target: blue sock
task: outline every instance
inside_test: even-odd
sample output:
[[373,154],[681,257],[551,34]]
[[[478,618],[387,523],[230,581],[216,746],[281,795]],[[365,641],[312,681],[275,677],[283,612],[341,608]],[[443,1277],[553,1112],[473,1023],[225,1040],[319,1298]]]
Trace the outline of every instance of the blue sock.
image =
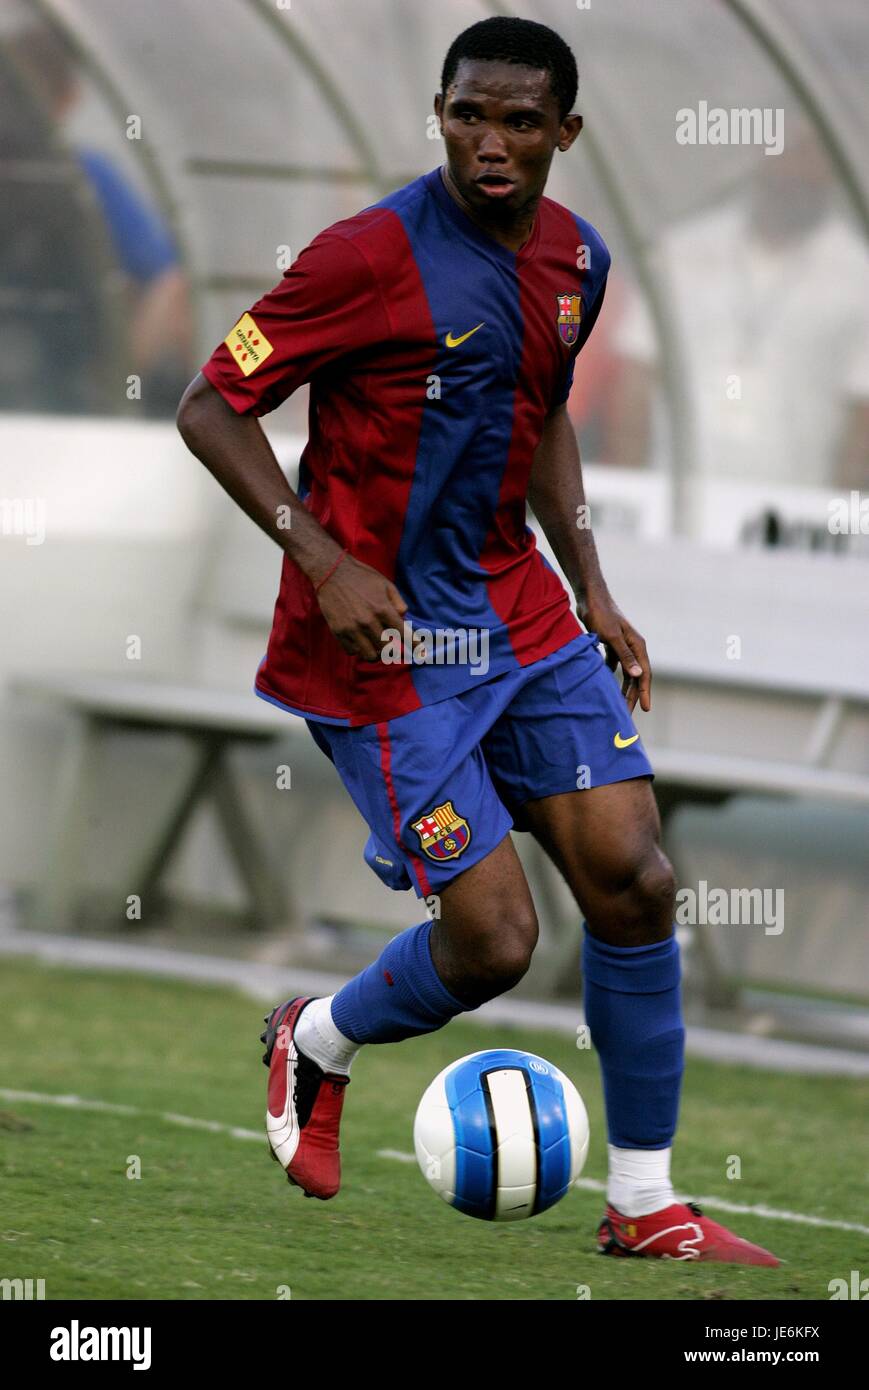
[[675,1133],[684,1063],[684,1028],[681,1014],[679,945],[674,935],[664,941],[637,947],[615,947],[593,938],[583,922],[582,968],[585,1016],[600,1059],[610,1144],[622,1148],[656,1149],[669,1147]]
[[427,920],[420,925],[407,929],[389,942],[378,959],[340,989],[332,1000],[331,1011],[334,1024],[349,1040],[362,1044],[392,1042],[435,1031],[469,1006],[460,1002],[448,991],[438,975],[432,960],[429,939],[434,922]]

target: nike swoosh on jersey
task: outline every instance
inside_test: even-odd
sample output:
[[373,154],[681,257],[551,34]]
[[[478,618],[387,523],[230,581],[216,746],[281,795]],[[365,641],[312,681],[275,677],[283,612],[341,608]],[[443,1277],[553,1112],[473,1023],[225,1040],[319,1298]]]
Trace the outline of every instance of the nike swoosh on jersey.
[[445,343],[448,348],[457,346],[464,342],[485,325],[483,322],[459,337],[454,337],[451,330],[446,334]]
[[620,749],[625,748],[631,745],[639,739],[639,734],[635,734],[629,738],[623,738],[620,733],[617,732],[614,736],[614,745]]

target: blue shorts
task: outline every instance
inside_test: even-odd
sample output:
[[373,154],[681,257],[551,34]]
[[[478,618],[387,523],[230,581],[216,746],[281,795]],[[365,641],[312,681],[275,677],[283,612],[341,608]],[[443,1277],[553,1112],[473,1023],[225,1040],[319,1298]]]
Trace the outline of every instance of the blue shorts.
[[363,856],[375,873],[389,886],[400,891],[413,887],[421,898],[436,892],[495,848],[511,828],[524,829],[523,804],[535,799],[654,774],[617,682],[600,653],[595,633],[583,633],[555,652],[531,665],[505,672],[466,691],[388,721],[353,728],[305,720],[316,743],[331,760],[371,831]]

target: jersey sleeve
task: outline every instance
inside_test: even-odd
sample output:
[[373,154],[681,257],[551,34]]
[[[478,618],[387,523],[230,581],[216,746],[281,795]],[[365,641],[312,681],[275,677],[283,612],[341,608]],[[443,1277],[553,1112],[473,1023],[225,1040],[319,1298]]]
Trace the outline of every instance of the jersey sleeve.
[[611,259],[609,251],[600,235],[589,223],[577,218],[579,229],[589,253],[588,274],[583,286],[584,310],[577,340],[572,349],[560,387],[553,397],[552,409],[562,405],[568,400],[573,383],[576,359],[590,336],[599,315],[604,299]]
[[390,327],[379,284],[365,256],[349,237],[325,231],[303,250],[275,287],[243,314],[200,371],[238,413],[260,416],[276,409],[286,398],[318,372],[389,337]]

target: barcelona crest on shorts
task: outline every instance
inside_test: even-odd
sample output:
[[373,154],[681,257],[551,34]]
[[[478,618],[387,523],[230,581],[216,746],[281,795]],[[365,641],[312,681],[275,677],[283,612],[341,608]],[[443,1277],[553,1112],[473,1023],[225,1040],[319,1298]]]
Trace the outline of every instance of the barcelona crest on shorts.
[[558,309],[557,324],[560,338],[567,346],[571,346],[577,341],[582,310],[582,302],[579,295],[570,293],[556,295]]
[[430,858],[439,862],[459,857],[470,842],[471,834],[468,822],[456,813],[451,802],[449,801],[436,807],[411,825],[419,837],[422,850]]

